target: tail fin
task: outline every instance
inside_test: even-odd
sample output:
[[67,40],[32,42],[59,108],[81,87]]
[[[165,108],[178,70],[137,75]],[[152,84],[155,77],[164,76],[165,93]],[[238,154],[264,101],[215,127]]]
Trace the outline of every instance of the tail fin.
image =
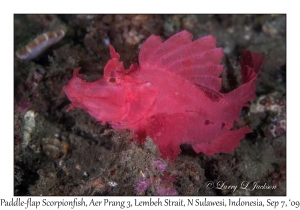
[[240,60],[241,70],[243,81],[243,83],[245,83],[249,82],[254,79],[255,79],[261,68],[263,63],[264,59],[260,54],[255,53],[248,50],[243,50],[242,52],[242,56]]
[[242,52],[242,56],[240,60],[241,70],[243,80],[243,84],[239,87],[231,92],[226,94],[229,99],[235,101],[240,104],[244,104],[253,99],[256,97],[255,92],[255,80],[263,64],[264,58],[259,54],[252,52],[248,50],[243,50]]

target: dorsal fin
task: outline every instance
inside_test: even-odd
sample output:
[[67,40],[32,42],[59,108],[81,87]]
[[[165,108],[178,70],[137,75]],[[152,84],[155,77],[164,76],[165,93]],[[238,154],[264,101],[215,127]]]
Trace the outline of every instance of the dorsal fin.
[[201,76],[193,77],[188,78],[190,81],[197,85],[199,85],[204,86],[215,91],[219,92],[220,88],[221,89],[222,84],[222,80],[223,79],[210,76],[205,75]]
[[205,87],[214,91],[219,91],[221,84],[221,79],[218,78],[223,69],[223,65],[219,65],[224,53],[221,48],[216,48],[216,39],[211,35],[206,36],[192,42],[192,34],[185,30],[176,34],[168,39],[163,44],[159,37],[153,35],[148,39],[145,42],[141,49],[139,56],[139,63],[141,67],[141,70],[150,71],[154,71],[159,68],[163,70],[170,71],[178,75],[187,79],[193,83],[202,87]]
[[153,65],[157,65],[161,61],[168,57],[173,57],[174,52],[175,53],[184,46],[186,46],[191,43],[192,43],[192,34],[187,31],[184,30],[174,35],[161,44],[156,48],[154,53],[150,54],[149,55],[148,62]]
[[155,35],[151,35],[143,44],[141,49],[139,53],[139,64],[141,67],[145,67],[148,63],[148,60],[151,54],[153,54],[156,50],[158,46],[162,44],[162,41],[160,37]]
[[213,101],[218,101],[222,98],[224,97],[222,93],[221,95],[221,93],[210,88],[204,85],[199,84],[195,84],[205,93],[205,95],[208,97]]
[[191,65],[191,66],[180,69],[174,69],[174,71],[175,71],[182,76],[186,77],[190,77],[196,75],[203,76],[205,75],[210,76],[219,77],[223,70],[223,65],[208,64],[208,65],[201,65],[195,64],[197,65]]

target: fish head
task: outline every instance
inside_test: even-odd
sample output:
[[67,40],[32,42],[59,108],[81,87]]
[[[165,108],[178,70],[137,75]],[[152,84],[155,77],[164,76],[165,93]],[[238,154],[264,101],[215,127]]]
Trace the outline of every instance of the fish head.
[[[70,101],[72,102],[70,106],[66,111],[76,108],[82,109],[87,112],[97,120],[102,121],[102,123],[109,122],[112,124],[120,120],[125,117],[128,111],[126,100],[126,91],[124,87],[121,82],[121,77],[118,77],[111,68],[109,68],[110,71],[106,71],[103,77],[96,81],[92,82],[88,82],[83,79],[84,75],[79,73],[80,68],[74,69],[73,77],[68,84],[63,87],[63,89]],[[108,63],[108,67],[115,62],[113,61]],[[107,66],[105,69],[107,70]]]

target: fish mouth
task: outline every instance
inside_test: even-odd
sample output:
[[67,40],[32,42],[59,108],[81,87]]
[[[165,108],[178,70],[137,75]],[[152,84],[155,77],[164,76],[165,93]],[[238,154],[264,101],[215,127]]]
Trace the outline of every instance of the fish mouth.
[[69,99],[71,102],[73,99],[72,94],[71,94],[68,86],[67,85],[63,87],[63,90],[66,95]]

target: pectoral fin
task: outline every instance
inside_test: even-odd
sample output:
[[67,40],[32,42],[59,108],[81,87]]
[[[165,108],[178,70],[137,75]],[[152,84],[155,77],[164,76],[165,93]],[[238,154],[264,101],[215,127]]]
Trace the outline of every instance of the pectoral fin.
[[147,134],[159,148],[162,158],[166,159],[168,158],[172,163],[180,152],[180,145],[182,142],[182,140],[186,133],[187,117],[182,113],[177,113],[175,114],[160,114],[153,116],[148,119],[146,132]]

